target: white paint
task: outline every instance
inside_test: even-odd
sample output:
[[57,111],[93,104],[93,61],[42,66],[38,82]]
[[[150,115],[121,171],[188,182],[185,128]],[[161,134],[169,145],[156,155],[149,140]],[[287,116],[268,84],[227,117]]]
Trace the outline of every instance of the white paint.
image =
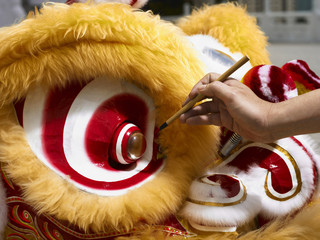
[[[243,56],[240,52],[233,53],[226,47],[222,45],[219,41],[208,35],[204,35],[198,34],[200,35],[193,35],[186,38],[191,42],[194,49],[198,52],[198,56],[201,61],[205,64],[206,68],[206,73],[214,72],[220,74],[222,74],[230,68],[230,65],[226,65],[218,58],[214,59],[205,53],[205,49],[211,49],[216,50],[223,53],[236,61],[240,60]],[[252,68],[251,64],[248,62],[245,64],[230,76],[236,79],[241,80],[246,73]]]
[[[120,181],[132,177],[146,168],[152,159],[153,151],[154,126],[155,124],[154,107],[152,99],[134,85],[124,81],[112,80],[102,77],[94,80],[85,86],[75,99],[68,113],[64,128],[63,139],[63,146],[65,155],[70,167],[83,176],[92,180],[110,182]],[[148,111],[146,133],[145,132],[146,144],[146,151],[142,158],[137,161],[136,165],[132,169],[125,171],[112,171],[99,167],[92,163],[86,151],[85,144],[85,130],[93,114],[100,105],[106,100],[120,93],[130,93],[140,98],[147,106]],[[42,143],[42,123],[43,113],[47,96],[47,91],[39,87],[31,90],[27,96],[24,107],[23,117],[24,127],[30,147],[38,158],[41,161],[52,170],[69,181],[73,182],[77,187],[83,190],[105,196],[116,195],[120,195],[126,193],[129,189],[140,186],[153,178],[152,176],[139,184],[128,189],[107,191],[108,190],[98,190],[89,188],[71,180],[52,165],[43,150]]]
[[122,151],[122,144],[125,133],[132,127],[134,127],[136,126],[132,124],[128,124],[122,128],[119,134],[116,144],[116,152],[117,160],[122,164],[128,164],[128,162],[123,158]]

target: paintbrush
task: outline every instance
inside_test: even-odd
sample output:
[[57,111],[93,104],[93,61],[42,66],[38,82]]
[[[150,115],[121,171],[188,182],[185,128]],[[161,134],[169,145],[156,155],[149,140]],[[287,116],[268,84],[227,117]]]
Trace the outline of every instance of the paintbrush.
[[[175,120],[181,116],[179,115],[181,115],[190,109],[198,102],[204,99],[205,97],[204,95],[200,94],[199,93],[196,97],[191,100],[178,111],[164,123],[160,126],[160,130],[162,130],[172,123]],[[220,75],[216,81],[225,81],[230,75],[247,62],[249,61],[249,58],[246,56],[244,56],[232,66],[225,72],[221,75]]]

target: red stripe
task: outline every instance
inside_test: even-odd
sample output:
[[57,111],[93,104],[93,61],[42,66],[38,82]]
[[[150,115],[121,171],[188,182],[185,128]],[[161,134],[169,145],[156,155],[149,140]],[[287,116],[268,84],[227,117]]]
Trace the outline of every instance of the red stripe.
[[70,5],[78,1],[74,0],[67,0],[66,4]]
[[253,147],[248,147],[242,151],[237,155],[234,160],[227,165],[234,166],[243,171],[247,172],[253,166],[257,165],[262,168],[267,169],[271,174],[271,179],[272,185],[275,191],[282,194],[289,192],[292,189],[293,185],[291,180],[291,176],[290,171],[285,161],[276,153],[266,148],[255,146],[251,146]]
[[23,112],[25,100],[24,98],[23,100],[21,100],[15,103],[14,106],[16,112],[17,118],[21,126],[23,127]]
[[128,155],[127,148],[128,141],[131,135],[134,131],[140,131],[140,129],[135,126],[133,126],[129,128],[123,137],[123,139],[121,145],[121,151],[123,159],[129,164],[135,162],[134,160],[130,159]]
[[318,174],[317,173],[317,169],[315,165],[315,161],[312,155],[299,140],[294,137],[290,137],[298,146],[302,148],[305,153],[307,154],[311,161],[313,166],[314,182],[315,187],[317,184],[318,179],[317,178]]
[[268,85],[272,91],[272,95],[278,97],[279,101],[283,101],[288,100],[286,96],[285,97],[284,85],[288,86],[288,91],[293,91],[296,87],[293,80],[292,79],[289,74],[288,74],[280,68],[275,66],[271,66],[270,72],[269,74],[270,78],[270,82]]
[[290,62],[285,64],[282,68],[285,71],[290,75],[294,81],[299,82],[304,85],[307,89],[312,90],[320,88],[320,79],[309,67],[307,63],[301,60],[297,60],[297,64],[296,62]]
[[[285,89],[284,86],[285,84],[288,88],[288,92],[296,89],[294,82],[289,74],[280,68],[275,66],[265,65],[260,65],[255,67],[248,71],[243,80],[244,84],[251,88],[255,93],[260,98],[270,102],[277,102],[287,100]],[[267,78],[268,82],[267,86],[271,89],[271,95],[265,93],[262,89],[262,79],[266,80]]]
[[[146,168],[129,178],[124,180],[114,182],[96,181],[83,176],[71,168],[64,153],[63,144],[63,135],[64,127],[68,112],[74,100],[83,87],[78,86],[72,86],[65,90],[56,90],[51,92],[46,102],[45,109],[43,116],[43,129],[42,136],[43,148],[46,155],[51,164],[62,173],[70,177],[70,179],[82,185],[93,189],[108,190],[120,190],[128,188],[140,183],[148,178],[162,166],[163,160],[156,160],[156,147],[154,150],[153,158]],[[146,118],[147,114],[141,114],[136,111],[138,109],[132,108],[127,111],[132,113],[127,116],[133,116],[132,118],[138,121]],[[121,105],[123,108],[123,104],[120,104],[118,111],[121,111]],[[118,97],[116,103],[121,103],[121,102]],[[143,132],[145,126],[140,127]],[[125,97],[122,102],[128,100]],[[100,123],[106,120],[100,119]],[[132,100],[128,102],[132,104]]]
[[132,6],[139,0],[132,0],[130,4]]
[[220,184],[221,188],[225,191],[228,198],[231,198],[236,196],[240,193],[241,189],[240,182],[239,180],[231,176],[226,175],[222,174],[215,174],[207,177],[210,181]]

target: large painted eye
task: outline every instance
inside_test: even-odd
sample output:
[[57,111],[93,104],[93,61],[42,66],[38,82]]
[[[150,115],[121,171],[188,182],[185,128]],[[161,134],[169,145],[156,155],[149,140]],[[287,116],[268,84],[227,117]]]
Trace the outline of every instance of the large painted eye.
[[106,196],[113,196],[125,194],[128,190],[140,186],[151,179],[158,172],[162,169],[164,161],[156,158],[154,143],[155,119],[153,100],[136,86],[125,81],[111,80],[105,77],[100,77],[86,84],[75,84],[62,89],[45,89],[38,87],[31,90],[28,94],[22,106],[16,105],[17,116],[26,133],[28,143],[38,159],[55,172],[81,189],[88,192]]
[[144,136],[140,129],[136,125],[129,123],[124,123],[117,129],[113,137],[111,147],[112,147],[111,151],[112,159],[121,164],[130,164],[135,162],[141,158],[145,152],[146,148],[146,141]]

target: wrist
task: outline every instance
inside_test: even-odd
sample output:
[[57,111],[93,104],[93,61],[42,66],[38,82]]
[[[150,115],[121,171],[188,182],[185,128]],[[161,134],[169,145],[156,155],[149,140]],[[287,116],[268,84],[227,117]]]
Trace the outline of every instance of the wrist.
[[270,142],[272,142],[290,135],[289,131],[288,122],[287,123],[288,117],[286,112],[286,108],[282,102],[279,103],[270,103],[270,108],[268,113],[267,114],[267,119],[268,124],[267,125],[267,129],[268,135]]

